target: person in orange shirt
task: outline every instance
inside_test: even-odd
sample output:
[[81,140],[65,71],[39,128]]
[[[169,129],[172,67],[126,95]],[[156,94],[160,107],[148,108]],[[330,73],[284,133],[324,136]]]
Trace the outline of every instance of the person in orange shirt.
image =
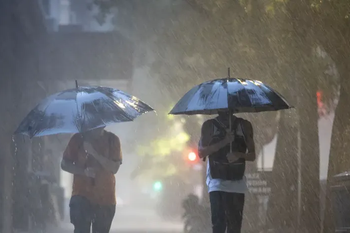
[[70,140],[67,147],[64,152],[61,164],[61,169],[74,175],[73,183],[72,196],[70,202],[70,216],[71,222],[74,226],[74,233],[89,233],[92,226],[92,233],[109,233],[113,218],[114,218],[116,202],[115,191],[115,174],[117,173],[122,162],[122,155],[120,141],[118,137],[112,133],[105,131],[104,128],[98,128],[82,134],[75,134]]

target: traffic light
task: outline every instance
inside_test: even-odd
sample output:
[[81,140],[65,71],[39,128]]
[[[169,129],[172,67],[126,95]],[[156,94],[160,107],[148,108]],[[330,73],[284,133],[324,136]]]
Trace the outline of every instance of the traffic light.
[[197,160],[197,156],[195,152],[190,152],[188,155],[188,160],[192,162],[196,161]]
[[201,160],[197,153],[196,154],[195,150],[190,150],[186,152],[185,161],[188,167],[192,169],[190,170],[194,170],[197,171],[202,169],[202,164],[200,162]]
[[327,110],[326,106],[323,101],[323,95],[322,91],[317,91],[316,95],[317,97],[318,112],[319,116],[323,116],[327,115]]
[[196,152],[195,152],[191,150],[191,151],[188,152],[186,160],[189,162],[187,163],[196,164],[200,161],[200,160]]
[[161,191],[163,186],[162,187],[162,183],[160,181],[156,181],[153,185],[153,189],[156,191]]

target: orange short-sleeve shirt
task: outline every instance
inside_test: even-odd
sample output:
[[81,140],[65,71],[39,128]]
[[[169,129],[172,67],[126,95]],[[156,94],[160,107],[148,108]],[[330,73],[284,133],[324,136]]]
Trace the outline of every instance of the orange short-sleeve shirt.
[[[97,162],[95,158],[88,156],[83,147],[83,140],[80,134],[75,134],[70,140],[63,155],[64,158],[83,168],[92,167],[97,170],[95,179],[93,183],[92,179],[83,175],[78,175],[74,174],[72,193],[72,196],[79,195],[86,197],[94,204],[107,205],[112,205],[116,204],[115,189],[115,175],[103,169],[101,165]],[[104,131],[103,135],[92,144],[93,148],[100,154],[114,161],[118,161],[122,162],[122,157],[120,141],[118,137],[112,133]]]

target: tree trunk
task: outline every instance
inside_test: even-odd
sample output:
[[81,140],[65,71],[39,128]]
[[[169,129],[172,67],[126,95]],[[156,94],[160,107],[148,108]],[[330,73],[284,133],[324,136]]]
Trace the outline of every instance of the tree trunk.
[[285,111],[287,112],[282,112],[279,124],[279,128],[275,158],[273,166],[273,171],[272,178],[269,182],[272,186],[272,192],[269,201],[268,213],[267,214],[269,221],[270,228],[273,228],[277,232],[282,232],[287,228],[294,227],[297,219],[297,199],[298,165],[297,150],[298,152],[297,137],[298,129],[294,113]]
[[330,152],[328,173],[327,190],[326,201],[323,230],[324,233],[335,232],[334,217],[334,213],[332,208],[331,198],[332,198],[330,189],[332,185],[334,175],[350,170],[350,158],[349,154],[350,148],[349,140],[350,136],[350,111],[349,104],[350,96],[349,92],[350,88],[350,83],[349,79],[350,73],[350,67],[345,63],[349,60],[345,58],[347,57],[340,56],[339,60],[332,58],[335,60],[340,77],[341,81],[340,98],[336,109],[332,133],[331,148]]

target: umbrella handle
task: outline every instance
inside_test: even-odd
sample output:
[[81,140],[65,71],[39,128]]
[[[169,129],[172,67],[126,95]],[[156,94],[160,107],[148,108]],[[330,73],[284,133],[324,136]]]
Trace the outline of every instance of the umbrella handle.
[[[230,133],[232,130],[232,112],[233,111],[229,110],[229,125]],[[232,153],[232,141],[230,144],[230,153]]]
[[[232,112],[233,111],[229,110],[229,127],[231,133],[232,130]],[[228,78],[230,78],[230,67],[228,67]],[[230,153],[232,153],[232,141],[230,144]]]

